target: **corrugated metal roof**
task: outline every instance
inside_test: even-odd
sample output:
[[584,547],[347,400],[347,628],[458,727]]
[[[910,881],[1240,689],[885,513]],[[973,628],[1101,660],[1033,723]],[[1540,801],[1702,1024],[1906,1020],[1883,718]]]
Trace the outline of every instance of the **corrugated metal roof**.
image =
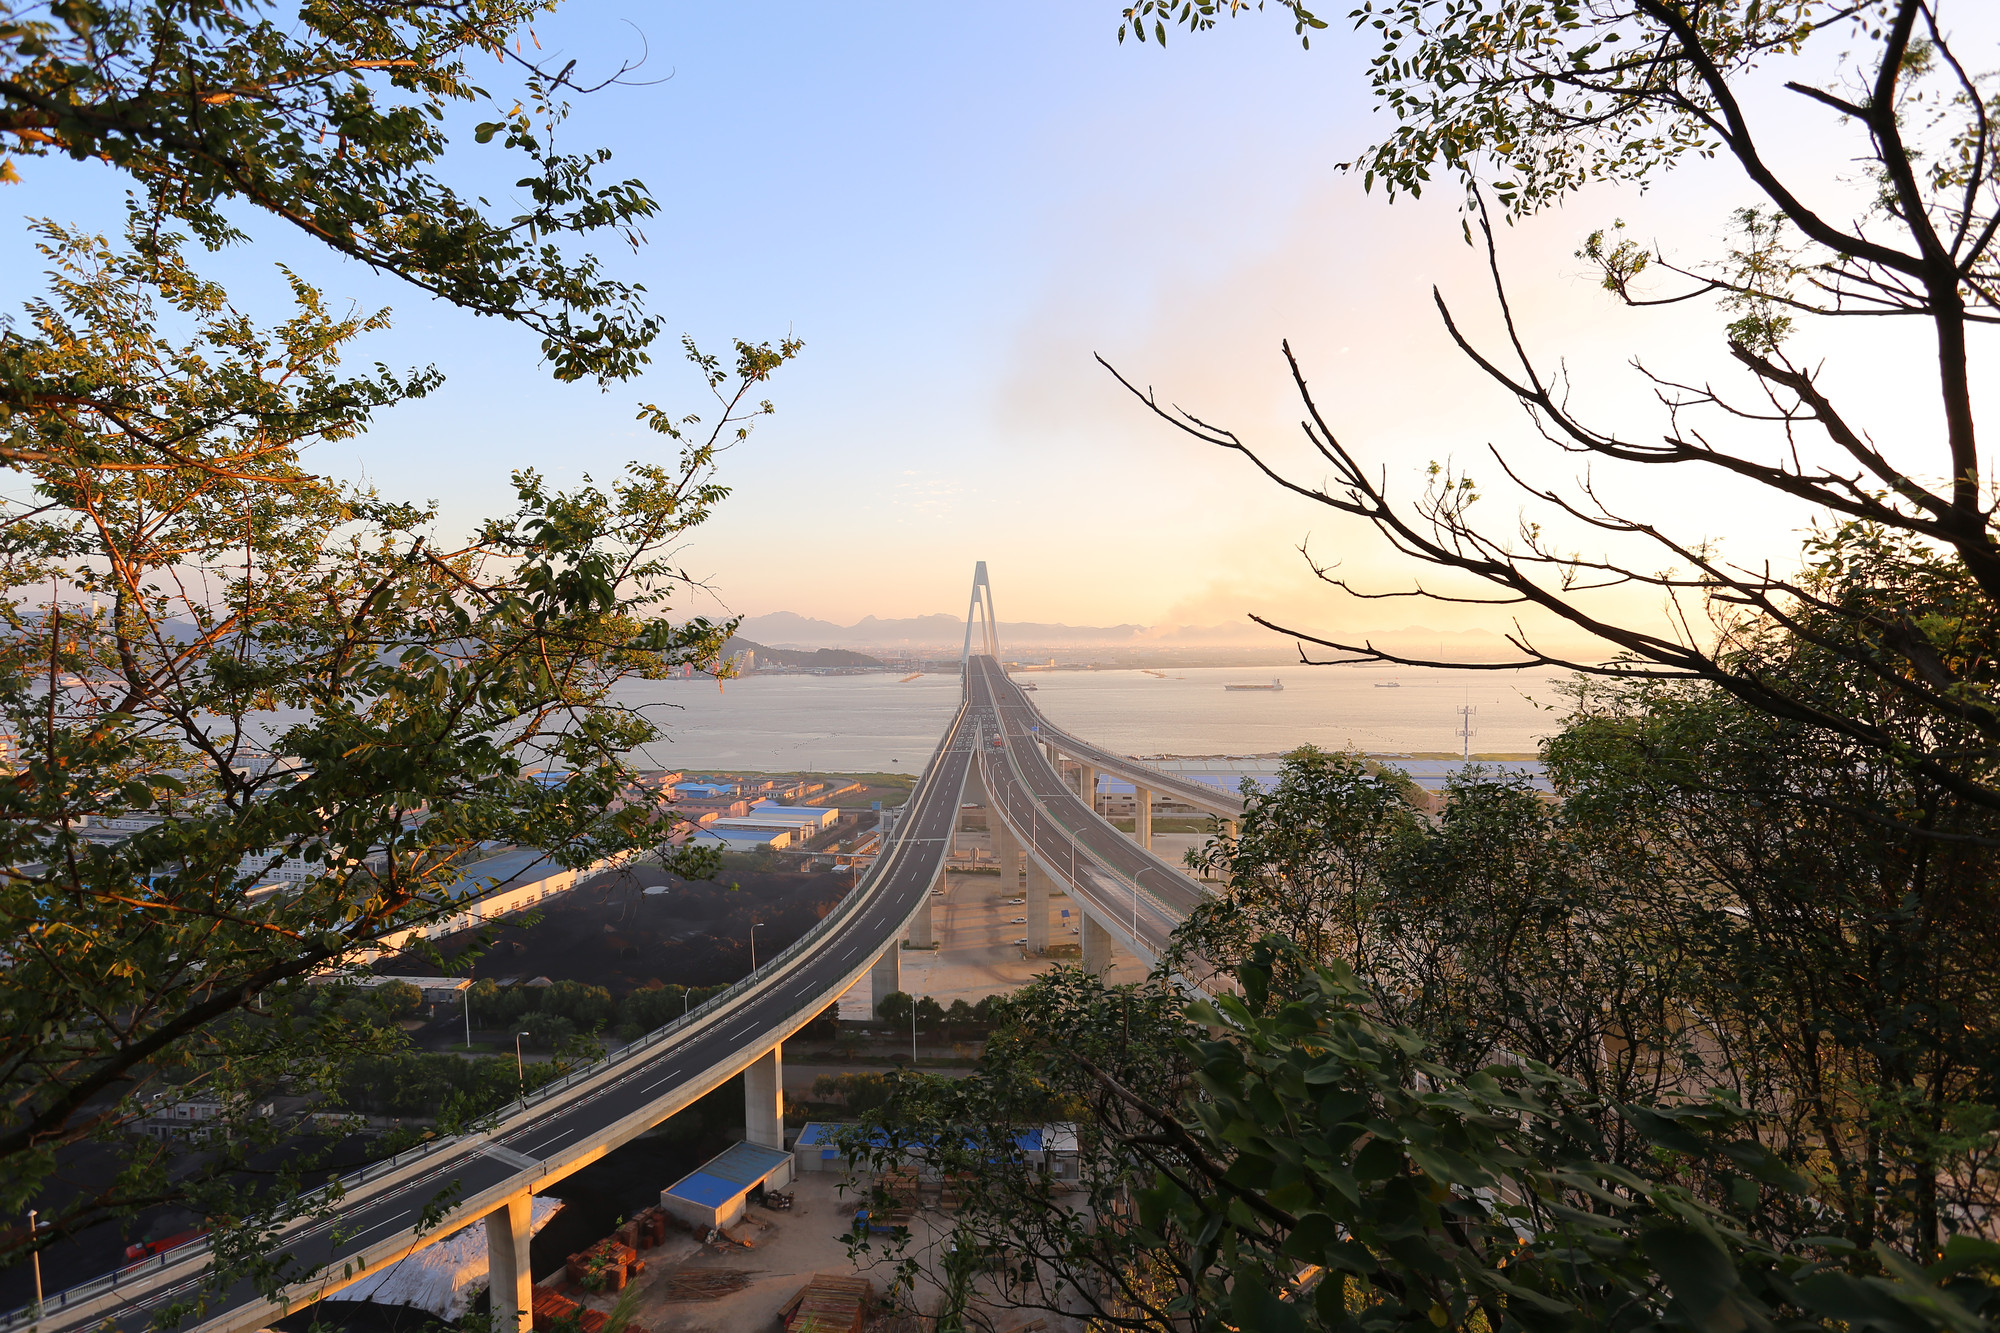
[[670,1187],[667,1194],[706,1207],[718,1207],[734,1196],[748,1191],[778,1167],[791,1161],[791,1153],[740,1141]]

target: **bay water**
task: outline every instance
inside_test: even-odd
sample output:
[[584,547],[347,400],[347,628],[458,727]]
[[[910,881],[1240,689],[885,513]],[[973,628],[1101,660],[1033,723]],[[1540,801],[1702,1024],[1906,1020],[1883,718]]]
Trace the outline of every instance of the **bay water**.
[[[1283,690],[1231,691],[1226,684],[1270,684],[1270,669],[1218,668],[1031,672],[1014,677],[1036,687],[1031,697],[1053,722],[1094,743],[1133,755],[1221,756],[1277,753],[1305,744],[1379,754],[1461,753],[1461,707],[1473,708],[1472,754],[1530,755],[1563,718],[1557,678],[1546,672],[1431,671],[1344,667],[1277,670]],[[650,766],[690,770],[920,772],[960,699],[956,674],[926,674],[912,681],[881,673],[853,676],[762,675],[724,682],[702,679],[631,683],[620,690],[621,701],[644,708],[668,736],[639,756]]]

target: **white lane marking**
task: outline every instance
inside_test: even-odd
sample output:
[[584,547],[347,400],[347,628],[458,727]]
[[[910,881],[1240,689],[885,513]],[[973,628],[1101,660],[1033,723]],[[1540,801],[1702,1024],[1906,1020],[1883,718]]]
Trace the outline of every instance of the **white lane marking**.
[[358,1232],[352,1233],[343,1237],[344,1242],[351,1242],[374,1231],[390,1226],[404,1218],[410,1215],[410,1210],[406,1210],[382,1222]]

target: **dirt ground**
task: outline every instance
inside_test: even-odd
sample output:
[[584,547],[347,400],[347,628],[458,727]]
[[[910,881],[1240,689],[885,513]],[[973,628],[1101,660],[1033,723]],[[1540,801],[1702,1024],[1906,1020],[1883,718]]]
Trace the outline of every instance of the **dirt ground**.
[[[691,1236],[675,1235],[647,1256],[647,1270],[638,1280],[640,1294],[633,1319],[651,1333],[728,1333],[776,1328],[778,1309],[816,1273],[859,1275],[873,1281],[879,1299],[886,1294],[892,1275],[887,1264],[851,1261],[843,1235],[850,1223],[857,1193],[851,1185],[843,1194],[840,1174],[807,1172],[794,1183],[795,1207],[782,1213],[754,1207],[746,1217],[754,1224],[755,1248],[699,1245]],[[712,1301],[668,1302],[659,1297],[669,1275],[679,1271],[738,1270],[750,1278],[745,1288]],[[949,1232],[950,1216],[926,1208],[913,1219],[914,1250],[927,1254]],[[988,1314],[994,1327],[1008,1331],[1032,1320],[1035,1315],[992,1309]],[[921,1280],[913,1298],[919,1311],[934,1309],[938,1293]],[[609,1312],[618,1297],[604,1294],[587,1297],[589,1307]],[[1066,1319],[1047,1319],[1049,1333],[1064,1333],[1077,1325]]]
[[[1007,900],[1025,896],[1020,889],[1009,892],[995,873],[947,873],[945,897],[932,899],[933,934],[939,949],[902,951],[902,990],[916,996],[929,996],[946,1005],[959,998],[973,1004],[987,995],[1009,993],[1056,964],[1056,960],[1032,958],[1014,941],[1026,937],[1026,927],[1013,919],[1025,915],[1025,905]],[[1079,943],[1080,912],[1065,894],[1050,894],[1050,941],[1054,945]],[[873,994],[866,976],[840,999],[842,1019],[870,1018]],[[1115,947],[1108,980],[1119,983],[1138,979],[1145,970],[1129,953]],[[982,831],[961,831],[954,842],[961,851],[977,850],[991,855],[990,835]],[[1164,858],[1178,858],[1182,849],[1172,839],[1184,836],[1191,843],[1198,835],[1156,835],[1155,848]]]

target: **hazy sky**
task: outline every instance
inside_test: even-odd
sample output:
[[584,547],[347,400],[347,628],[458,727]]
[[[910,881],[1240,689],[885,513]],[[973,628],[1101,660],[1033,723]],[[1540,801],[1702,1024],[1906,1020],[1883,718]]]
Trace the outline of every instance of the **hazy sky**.
[[[1115,43],[1116,1],[1040,0],[999,9],[952,5],[652,4],[575,0],[539,30],[545,49],[602,69],[645,48],[652,85],[608,89],[579,105],[569,143],[608,143],[615,173],[644,178],[665,204],[641,253],[606,250],[619,272],[644,282],[669,328],[721,349],[730,337],[803,337],[807,352],[769,387],[779,411],[724,466],[735,494],[686,555],[731,610],[789,610],[837,620],[961,610],[973,560],[988,560],[1004,620],[1217,624],[1254,609],[1330,628],[1501,625],[1495,617],[1395,602],[1358,605],[1313,587],[1295,548],[1304,540],[1356,578],[1391,587],[1412,576],[1370,534],[1156,423],[1090,360],[1094,352],[1319,477],[1297,450],[1296,406],[1278,350],[1289,336],[1342,434],[1407,494],[1431,459],[1464,460],[1485,481],[1487,442],[1511,445],[1546,482],[1576,477],[1446,343],[1428,295],[1436,282],[1481,335],[1494,328],[1480,257],[1462,244],[1455,194],[1391,206],[1333,168],[1383,129],[1356,74],[1366,51],[1337,29],[1306,53],[1275,16],[1253,17],[1161,49]],[[508,468],[532,464],[559,481],[609,473],[653,444],[631,421],[636,401],[703,410],[688,376],[666,355],[642,383],[599,390],[550,380],[526,331],[453,311],[253,222],[259,243],[203,262],[255,303],[278,295],[271,263],[290,259],[336,295],[397,308],[396,327],[358,357],[443,368],[447,388],[383,418],[368,439],[317,456],[326,471],[366,476],[391,495],[438,498],[456,524],[506,505]],[[1648,193],[1599,191],[1502,238],[1522,320],[1550,363],[1567,357],[1582,401],[1630,436],[1656,435],[1661,422],[1627,357],[1695,379],[1728,374],[1712,309],[1639,314],[1613,308],[1570,256],[1584,232],[1620,216],[1689,257],[1712,250],[1727,208],[1748,198],[1730,170],[1705,166]],[[1796,551],[1798,517],[1707,479],[1599,475],[1608,497],[1690,536],[1721,536],[1745,559]],[[1815,334],[1892,448],[1931,454],[1929,419],[1891,406],[1896,386],[1924,373],[1915,351]],[[8,212],[112,226],[118,187],[96,167],[26,161]],[[39,267],[17,222],[0,234],[0,299],[16,309]],[[1842,161],[1824,126],[1797,111],[1796,148],[1831,173]],[[1510,528],[1517,500],[1494,487],[1489,521]]]

